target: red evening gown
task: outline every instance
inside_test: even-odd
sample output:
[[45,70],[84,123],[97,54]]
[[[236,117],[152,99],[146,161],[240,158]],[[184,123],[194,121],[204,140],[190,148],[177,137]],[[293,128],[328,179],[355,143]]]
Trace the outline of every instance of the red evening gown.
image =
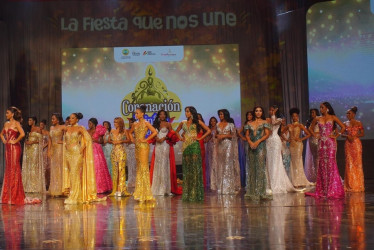
[[[6,161],[5,170],[1,195],[1,203],[14,204],[20,205],[25,203],[25,195],[22,181],[20,160],[22,148],[19,142],[15,144],[6,143],[5,146],[6,150],[5,153],[5,157]],[[18,138],[19,132],[9,128],[5,133],[6,141],[14,140]]]

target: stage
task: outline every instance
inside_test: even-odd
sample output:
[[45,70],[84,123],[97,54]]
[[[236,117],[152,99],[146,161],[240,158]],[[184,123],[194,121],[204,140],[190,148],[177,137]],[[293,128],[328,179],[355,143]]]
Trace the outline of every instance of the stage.
[[374,230],[372,219],[374,215],[374,182],[368,183],[366,193],[347,194],[345,200],[325,201],[318,201],[301,193],[283,194],[274,195],[273,200],[256,202],[245,199],[243,193],[236,196],[223,195],[207,192],[203,203],[194,203],[182,202],[181,196],[157,197],[156,202],[140,204],[131,197],[121,198],[110,197],[104,202],[87,205],[74,205],[64,206],[62,198],[46,198],[42,204],[19,206],[1,205],[0,244],[1,249],[31,248],[36,249],[65,248],[74,249],[105,248],[128,249],[250,249],[331,249],[339,248],[368,249],[374,246],[374,238],[369,237]]

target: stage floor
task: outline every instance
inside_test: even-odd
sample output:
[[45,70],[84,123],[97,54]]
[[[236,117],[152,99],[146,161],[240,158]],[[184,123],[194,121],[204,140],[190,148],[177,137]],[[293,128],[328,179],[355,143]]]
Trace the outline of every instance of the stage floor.
[[166,197],[157,197],[156,202],[140,204],[132,198],[109,198],[104,202],[88,205],[74,205],[64,206],[62,198],[47,198],[42,204],[19,206],[1,205],[0,249],[19,248],[47,249],[54,248],[85,249],[89,248],[146,249],[227,249],[331,249],[340,248],[369,249],[374,248],[374,185],[364,194],[348,194],[345,200],[319,201],[300,193],[274,195],[273,200],[257,202],[249,201],[241,194],[236,196],[220,195],[208,192],[203,203],[183,203],[180,196]]

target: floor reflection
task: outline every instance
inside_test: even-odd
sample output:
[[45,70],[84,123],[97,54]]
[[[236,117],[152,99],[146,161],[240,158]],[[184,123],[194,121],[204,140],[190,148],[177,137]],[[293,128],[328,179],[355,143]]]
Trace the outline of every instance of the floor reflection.
[[374,231],[372,223],[367,223],[373,216],[374,193],[355,193],[347,195],[345,200],[319,200],[299,194],[276,194],[271,201],[255,202],[244,199],[243,195],[217,195],[213,193],[207,193],[204,203],[183,203],[180,196],[166,197],[157,197],[154,203],[139,203],[131,197],[110,197],[105,202],[81,205],[64,205],[62,198],[46,199],[42,204],[22,206],[1,205],[0,244],[0,249],[20,249],[24,248],[45,249],[90,249],[105,248],[128,249],[177,249],[192,248],[223,249],[227,248],[276,249],[297,248],[318,249],[335,249],[342,248],[365,249],[373,247],[374,239],[365,236]]

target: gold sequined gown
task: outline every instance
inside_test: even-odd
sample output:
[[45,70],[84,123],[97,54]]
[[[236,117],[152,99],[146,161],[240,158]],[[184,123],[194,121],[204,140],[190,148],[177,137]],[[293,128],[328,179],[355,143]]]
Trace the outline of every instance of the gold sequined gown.
[[[97,197],[96,184],[92,143],[91,137],[84,127],[79,131],[67,131],[64,140],[64,167],[69,171],[70,179],[70,192],[69,197],[65,200],[65,204],[76,204],[103,200],[98,198]],[[81,154],[81,147],[86,147]]]
[[152,195],[150,181],[149,162],[148,158],[149,156],[149,144],[146,142],[139,142],[144,139],[148,130],[145,124],[145,121],[140,121],[135,128],[135,154],[137,166],[136,174],[136,178],[135,189],[133,195],[135,200],[142,201],[150,201],[155,199]]
[[35,132],[31,132],[28,137],[28,141],[33,142],[38,142],[30,145],[25,144],[23,157],[22,172],[22,181],[25,193],[29,192],[42,193],[46,191],[45,182],[45,173],[43,161],[43,138],[42,134]]
[[294,122],[294,126],[290,126],[290,136],[291,140],[290,145],[291,160],[290,171],[291,180],[292,184],[296,187],[305,186],[309,186],[313,183],[310,183],[306,177],[304,170],[302,155],[303,151],[303,144],[301,141],[297,141],[294,139],[299,138],[300,138],[301,131],[300,127],[295,124]]
[[[112,185],[113,189],[111,194],[109,195],[113,195],[117,192],[121,192],[121,196],[128,196],[131,194],[127,191],[126,182],[126,173],[125,169],[126,163],[126,157],[127,157],[125,149],[125,144],[113,144],[111,154],[112,176]],[[115,141],[126,140],[126,136],[125,133],[115,135],[111,132],[110,135],[111,141]]]
[[63,144],[58,142],[61,142],[63,138],[63,130],[54,128],[52,127],[50,131],[51,144],[50,151],[51,149],[50,155],[51,153],[50,162],[50,179],[49,194],[55,196],[62,195],[63,191],[62,181],[63,177],[62,178],[63,168]]

